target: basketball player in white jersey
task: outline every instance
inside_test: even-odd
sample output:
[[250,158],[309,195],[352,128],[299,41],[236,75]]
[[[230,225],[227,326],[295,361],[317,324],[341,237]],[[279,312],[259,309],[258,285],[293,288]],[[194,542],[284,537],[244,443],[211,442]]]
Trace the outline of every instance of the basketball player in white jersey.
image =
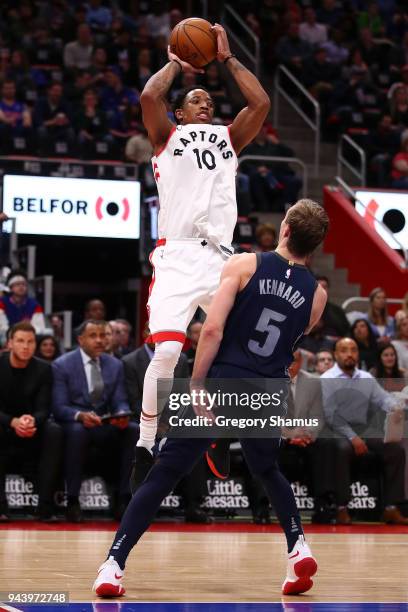
[[141,95],[144,124],[154,151],[152,162],[160,200],[159,225],[159,239],[150,259],[153,267],[153,273],[148,302],[150,341],[155,343],[155,353],[145,374],[140,428],[140,438],[137,444],[131,480],[132,493],[143,480],[153,463],[152,451],[157,430],[157,418],[168,396],[157,400],[157,379],[171,379],[185,340],[187,327],[199,305],[206,311],[217,288],[224,263],[233,252],[231,243],[237,218],[235,179],[238,153],[258,134],[270,108],[270,100],[256,77],[239,62],[231,52],[224,28],[216,23],[213,29],[217,37],[217,59],[230,71],[247,103],[229,126],[213,125],[214,104],[208,92],[198,86],[186,93],[175,110],[176,126],[169,120],[166,105],[166,96],[175,78],[182,72],[201,72],[169,52],[169,63],[149,79]]

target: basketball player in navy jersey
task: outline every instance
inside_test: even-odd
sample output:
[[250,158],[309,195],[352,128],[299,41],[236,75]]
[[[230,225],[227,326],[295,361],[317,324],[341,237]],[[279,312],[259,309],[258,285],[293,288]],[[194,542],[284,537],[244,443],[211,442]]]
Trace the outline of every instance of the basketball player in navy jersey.
[[[191,384],[199,384],[209,375],[218,378],[287,378],[296,343],[320,320],[328,296],[305,266],[306,259],[324,239],[328,229],[328,218],[323,208],[310,200],[301,200],[289,209],[281,226],[278,246],[275,252],[259,254],[245,254],[233,256],[224,267],[219,288],[214,297],[200,336]],[[100,597],[119,596],[125,592],[121,583],[127,557],[152,520],[162,501],[173,489],[183,475],[187,474],[213,441],[197,439],[168,439],[162,447],[157,461],[133,497],[126,511],[105,562],[101,566],[93,588]],[[284,594],[297,594],[309,590],[313,584],[311,577],[316,571],[317,565],[305,540],[292,488],[279,470],[277,463],[279,438],[241,438],[241,445],[251,472],[262,481],[274,506],[287,539],[288,553],[287,575],[282,588]]]

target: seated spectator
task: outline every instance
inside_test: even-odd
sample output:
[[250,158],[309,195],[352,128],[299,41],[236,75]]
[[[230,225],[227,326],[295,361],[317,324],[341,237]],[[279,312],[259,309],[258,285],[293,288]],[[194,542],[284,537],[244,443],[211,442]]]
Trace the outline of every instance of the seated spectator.
[[315,10],[311,7],[306,7],[304,10],[304,20],[299,27],[299,38],[313,46],[317,46],[327,41],[327,28],[325,24],[317,23]]
[[316,374],[320,376],[334,365],[334,356],[332,352],[327,350],[323,350],[316,353],[316,358],[314,370]]
[[121,358],[119,351],[119,333],[114,333],[114,329],[113,325],[109,322],[106,324],[105,333],[106,342],[105,347],[105,353],[114,357]]
[[74,132],[71,121],[71,114],[70,109],[63,98],[63,88],[60,83],[55,82],[50,84],[47,90],[47,96],[37,101],[34,112],[34,118],[38,131],[40,150],[45,153],[50,144],[57,140],[62,139],[72,143],[74,139]]
[[64,54],[63,59],[65,68],[72,70],[85,70],[90,68],[93,47],[91,30],[87,24],[83,23],[78,26],[77,33],[77,40],[67,43],[64,48]]
[[348,58],[349,54],[349,50],[344,44],[344,36],[342,30],[339,28],[332,28],[329,32],[329,40],[321,45],[326,51],[327,57],[327,61],[338,66],[346,62]]
[[[140,418],[142,407],[143,390],[145,373],[154,354],[155,343],[145,343],[134,351],[124,356],[122,360],[124,367],[126,387],[132,412]],[[189,475],[184,478],[178,486],[182,497],[186,521],[196,523],[207,523],[211,522],[204,511],[200,509],[199,504],[205,492],[205,484],[206,474],[204,461],[202,458]],[[189,378],[190,372],[186,355],[181,353],[180,357],[175,369],[174,375],[175,379]],[[159,435],[165,435],[166,426],[164,420],[159,421]],[[147,323],[143,333],[145,340],[150,334]]]
[[392,119],[390,115],[383,115],[376,127],[370,131],[368,142],[368,151],[370,158],[370,169],[372,174],[378,185],[384,187],[387,183],[387,179],[392,159],[399,149],[400,143],[399,131],[392,126]]
[[[138,438],[139,429],[136,423],[129,418],[129,405],[126,394],[124,380],[123,365],[119,360],[104,353],[106,343],[105,322],[91,319],[81,325],[78,338],[80,348],[57,359],[52,365],[54,378],[52,408],[56,421],[62,424],[65,436],[65,471],[68,500],[66,516],[70,522],[82,522],[82,515],[79,503],[79,495],[87,449],[91,443],[105,449],[118,445],[117,450],[120,461],[119,496],[114,512],[116,518],[121,518],[129,500],[129,476],[134,447]],[[107,414],[113,415],[110,421],[104,422],[101,417]],[[123,412],[127,416],[120,416]]]
[[29,138],[31,135],[32,120],[31,113],[28,107],[16,99],[16,86],[14,81],[8,80],[4,80],[1,88],[0,111],[0,130],[1,146],[5,146],[9,145],[12,138],[21,136]]
[[400,76],[400,80],[393,83],[387,92],[387,96],[388,100],[392,100],[394,95],[395,90],[403,86],[408,95],[408,63],[401,67]]
[[47,68],[50,66],[56,66],[61,64],[61,54],[51,33],[48,27],[42,25],[34,31],[32,43],[30,51],[30,59],[32,64],[37,67],[43,66]]
[[[121,65],[122,60],[127,60],[133,70],[137,63],[138,53],[137,47],[132,38],[129,30],[125,28],[122,28],[116,32],[113,44],[110,46],[108,54],[110,65]],[[125,81],[124,81],[126,85],[131,85]]]
[[379,382],[383,388],[390,392],[395,391],[401,391],[406,386],[405,373],[406,372],[399,367],[398,355],[395,347],[391,343],[382,345],[379,349],[377,363],[369,372],[376,378],[379,379]]
[[408,314],[404,317],[399,317],[397,321],[396,327],[397,331],[395,340],[392,340],[392,344],[395,348],[397,352],[400,366],[405,372],[408,379]]
[[151,54],[149,49],[145,48],[140,50],[138,54],[136,66],[137,82],[138,87],[139,91],[142,91],[147,82],[152,75],[153,71],[151,61]]
[[393,157],[391,174],[392,178],[391,186],[396,189],[400,189],[404,190],[408,189],[408,132],[403,132],[401,139],[401,150]]
[[134,345],[133,341],[130,336],[131,335],[132,327],[129,322],[125,319],[119,318],[115,320],[116,328],[118,334],[119,344],[119,351],[122,356],[127,354],[134,350]]
[[367,6],[367,10],[360,12],[358,16],[358,25],[359,29],[368,28],[374,37],[380,37],[384,36],[385,32],[385,27],[381,16],[379,12],[379,7],[377,2],[378,1],[374,0],[369,2]]
[[102,82],[104,78],[104,74],[107,68],[107,64],[108,56],[106,50],[102,47],[98,47],[93,50],[92,57],[92,61],[90,66],[88,70],[92,76],[92,85],[97,86]]
[[336,65],[328,61],[326,51],[323,46],[318,46],[311,57],[305,64],[305,73],[303,81],[311,94],[318,100],[320,104],[324,106],[323,111],[333,90],[333,83],[338,79],[338,69]]
[[402,308],[397,311],[395,315],[395,319],[397,325],[401,319],[403,319],[408,316],[408,292],[404,295],[403,299]]
[[11,55],[10,63],[9,64],[6,75],[7,80],[15,81],[18,98],[30,102],[36,101],[37,93],[36,88],[44,87],[47,83],[48,79],[44,72],[38,69],[31,67],[26,53],[21,50],[14,50]]
[[190,346],[185,353],[188,363],[190,374],[191,375],[192,373],[195,359],[196,351],[203,324],[200,320],[192,320],[188,326],[187,331],[187,337],[190,342]]
[[390,101],[390,112],[392,120],[393,125],[397,127],[402,130],[408,127],[408,91],[405,86],[397,86],[393,92]]
[[373,38],[372,31],[368,28],[362,28],[360,31],[360,38],[358,47],[361,53],[363,61],[367,64],[368,67],[373,68],[378,67],[381,62],[381,52],[380,48],[376,43]]
[[127,141],[125,151],[126,158],[138,164],[144,164],[149,163],[150,167],[151,158],[153,154],[153,149],[145,131],[144,132],[133,136]]
[[[302,185],[302,181],[294,172],[287,163],[254,161],[246,161],[242,168],[250,177],[250,183],[253,200],[257,211],[283,211],[286,203],[292,204],[297,200],[299,191]],[[251,144],[243,150],[242,155],[294,157],[294,152],[288,147],[280,142],[278,136],[268,132],[268,127],[265,123]]]
[[301,39],[299,35],[299,25],[297,22],[293,22],[289,25],[288,34],[280,39],[276,47],[276,55],[279,62],[283,64],[298,78],[302,77],[305,62],[310,56],[312,52],[312,48],[310,44],[304,40]]
[[408,63],[408,30],[406,30],[402,39],[401,44],[395,46],[392,50],[390,56],[390,66],[391,70],[397,71],[404,65]]
[[11,272],[7,280],[7,286],[9,290],[9,294],[5,294],[0,299],[0,334],[4,335],[8,328],[22,321],[29,321],[34,326],[36,333],[43,333],[45,330],[45,322],[43,309],[34,297],[28,297],[28,284],[26,275],[22,272],[18,271]]
[[301,353],[298,349],[294,354],[294,360],[289,369],[291,382],[289,390],[287,416],[293,419],[318,419],[318,426],[313,428],[297,427],[282,427],[282,435],[285,441],[281,448],[279,459],[280,467],[290,481],[296,480],[300,477],[295,473],[294,469],[300,462],[305,465],[306,484],[314,498],[315,511],[312,517],[312,522],[321,523],[330,523],[335,521],[335,510],[332,505],[333,489],[333,457],[332,446],[324,427],[324,420],[320,382],[318,378],[306,372],[301,369],[302,358]]
[[106,315],[106,307],[103,301],[99,299],[91,299],[85,303],[84,312],[84,321],[91,319],[99,321],[105,321]]
[[255,247],[254,252],[269,252],[275,249],[277,242],[276,237],[277,239],[275,226],[271,223],[264,223],[258,225],[255,232],[256,241],[257,243]]
[[207,67],[205,75],[203,77],[203,84],[211,96],[215,103],[218,113],[223,117],[231,117],[233,113],[233,109],[230,96],[229,97],[226,82],[222,80],[218,67],[216,63],[212,63]]
[[322,317],[310,331],[307,335],[303,336],[298,345],[302,350],[312,354],[307,356],[309,358],[314,355],[323,350],[327,350],[331,351],[333,349],[334,341],[332,338],[328,338],[324,333],[325,325]]
[[50,363],[60,356],[60,348],[58,343],[54,336],[50,334],[40,336],[37,340],[37,347],[36,351],[35,356],[45,361]]
[[351,327],[351,336],[356,342],[359,352],[359,366],[362,370],[369,371],[376,364],[378,357],[378,344],[374,333],[366,319],[358,318],[353,323]]
[[[335,349],[335,365],[322,375],[323,407],[327,423],[336,435],[333,439],[334,450],[336,454],[334,483],[337,509],[337,524],[351,524],[351,519],[347,507],[350,498],[351,466],[356,458],[365,455],[370,451],[381,459],[383,466],[385,507],[383,517],[385,523],[408,525],[408,518],[404,518],[396,504],[404,500],[404,485],[405,453],[403,447],[397,442],[384,443],[382,432],[370,434],[368,416],[370,407],[389,413],[395,411],[394,417],[403,418],[398,410],[398,400],[386,392],[369,373],[357,368],[359,358],[357,343],[348,337],[337,341]],[[354,381],[352,387],[348,381]]]
[[112,22],[112,12],[110,8],[101,5],[101,0],[89,0],[88,7],[87,5],[86,21],[90,28],[95,32],[105,32],[109,30]]
[[170,15],[167,9],[167,4],[165,0],[156,0],[152,5],[152,12],[149,12],[146,18],[146,24],[149,28],[150,34],[153,39],[161,35],[164,35],[168,38],[170,34]]
[[[82,105],[74,121],[78,133],[78,137],[80,145],[84,146],[85,150],[81,148],[81,154],[86,154],[87,150],[96,140],[103,141],[108,143],[112,141],[112,136],[107,131],[108,124],[106,114],[99,106],[99,100],[96,91],[92,89],[88,89],[84,94]],[[91,152],[95,151],[92,147]]]
[[[322,334],[329,339],[334,340],[349,334],[350,328],[347,318],[342,308],[328,299],[322,316],[323,324]],[[330,282],[327,276],[321,275],[317,275],[316,279],[326,292],[330,299]]]
[[337,26],[344,12],[339,7],[338,3],[336,3],[336,0],[322,0],[321,6],[317,12],[317,18],[320,23],[323,23],[331,27]]
[[121,108],[125,107],[129,104],[133,105],[137,105],[139,101],[136,91],[123,85],[121,78],[119,74],[119,70],[113,67],[109,67],[106,71],[104,77],[104,81],[105,85],[102,90],[101,97],[102,106],[106,113],[113,115],[118,112]]
[[395,323],[393,317],[388,315],[386,296],[385,290],[379,287],[374,289],[373,289],[369,296],[370,303],[367,318],[368,323],[369,323],[378,343],[382,344],[387,343],[395,336]]
[[39,496],[38,516],[43,521],[53,520],[55,486],[61,464],[62,432],[60,427],[54,422],[50,420],[52,376],[50,365],[34,357],[36,346],[34,326],[27,322],[19,322],[11,328],[8,346],[9,351],[0,355],[0,523],[9,520],[8,508],[5,493],[5,479],[8,461],[14,454],[23,455],[29,465],[36,464],[36,477]]

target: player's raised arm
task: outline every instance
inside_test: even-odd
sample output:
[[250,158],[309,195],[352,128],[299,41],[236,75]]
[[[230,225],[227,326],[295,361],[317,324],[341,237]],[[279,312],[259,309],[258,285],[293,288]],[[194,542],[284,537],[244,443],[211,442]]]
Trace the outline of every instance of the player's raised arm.
[[203,70],[196,69],[186,62],[182,61],[175,55],[168,51],[169,62],[149,79],[146,84],[141,95],[141,103],[143,115],[143,122],[148,133],[149,139],[156,153],[158,149],[166,143],[173,126],[173,124],[168,117],[166,103],[166,96],[176,76],[182,72],[188,72],[201,73]]
[[238,113],[230,128],[231,141],[238,156],[244,147],[252,141],[254,137],[258,134],[270,108],[270,99],[255,75],[251,72],[233,56],[230,50],[228,39],[224,29],[220,24],[216,24],[212,27],[217,36],[217,44],[218,48],[217,59],[225,65],[231,73],[247,102],[247,106]]
[[199,342],[197,348],[192,376],[192,381],[199,381],[205,379],[208,373],[209,369],[217,354],[223,337],[223,333],[227,318],[234,304],[237,293],[241,290],[248,279],[254,272],[256,268],[256,254],[242,254],[231,257],[224,267],[221,276],[220,285],[215,294],[208,312],[206,320],[201,331]]

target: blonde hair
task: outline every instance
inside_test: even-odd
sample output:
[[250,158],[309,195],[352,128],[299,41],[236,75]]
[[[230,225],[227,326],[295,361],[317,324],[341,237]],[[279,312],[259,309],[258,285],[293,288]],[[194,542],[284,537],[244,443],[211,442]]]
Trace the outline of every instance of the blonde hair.
[[386,325],[387,321],[388,313],[387,306],[386,303],[383,309],[382,307],[380,314],[378,315],[374,313],[373,304],[375,298],[379,293],[383,293],[386,295],[385,289],[378,287],[372,290],[369,296],[370,304],[368,312],[368,317],[370,321],[377,325]]

